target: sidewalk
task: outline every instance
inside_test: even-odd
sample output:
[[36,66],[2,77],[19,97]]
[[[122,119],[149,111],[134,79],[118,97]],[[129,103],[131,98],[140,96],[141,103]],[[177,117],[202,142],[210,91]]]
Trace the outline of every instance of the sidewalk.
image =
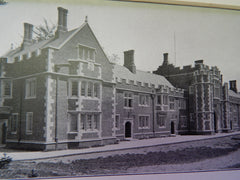
[[[122,141],[121,140],[119,144],[108,145],[100,147],[89,148],[83,149],[73,149],[54,151],[42,152],[44,151],[22,152],[7,152],[7,156],[13,157],[13,161],[26,160],[32,160],[59,157],[64,156],[79,155],[95,153],[113,151],[126,149],[146,147],[153,146],[177,143],[191,141],[221,137],[235,135],[239,134],[240,136],[240,132],[234,132],[232,133],[224,133],[213,135],[203,135],[205,136],[197,135],[190,135],[182,136],[178,135],[175,137],[154,138],[150,139],[136,140],[126,141]],[[0,153],[0,157],[2,157],[4,153],[2,153],[4,152]]]

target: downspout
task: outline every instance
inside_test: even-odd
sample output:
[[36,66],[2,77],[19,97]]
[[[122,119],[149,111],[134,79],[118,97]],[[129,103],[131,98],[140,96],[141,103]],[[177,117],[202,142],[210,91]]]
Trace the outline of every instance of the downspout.
[[21,140],[22,130],[21,125],[22,127],[21,123],[22,125],[22,105],[23,107],[22,99],[23,93],[22,95],[23,89],[22,91],[23,87],[23,83],[21,83],[22,80],[18,80],[20,81],[20,100],[19,107],[20,105],[19,110],[19,131],[18,142],[19,144]]
[[152,119],[153,119],[152,123],[153,129],[153,134],[155,138],[155,102],[154,104],[155,97],[154,90],[152,90],[151,99],[152,97]]
[[[56,74],[56,86],[55,90],[56,88],[55,92],[56,90],[55,94],[56,92],[55,103],[55,150],[59,149],[58,148],[58,116],[57,118],[58,110],[57,106],[58,104],[58,84],[59,78]],[[55,64],[55,72],[58,72],[59,68],[59,66],[58,68]]]

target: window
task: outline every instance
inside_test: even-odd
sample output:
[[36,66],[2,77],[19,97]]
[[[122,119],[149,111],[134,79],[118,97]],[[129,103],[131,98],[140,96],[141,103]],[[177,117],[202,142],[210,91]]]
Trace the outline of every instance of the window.
[[186,101],[184,99],[180,99],[179,102],[179,108],[182,109],[186,109]]
[[220,98],[220,88],[216,86],[214,88],[214,97]]
[[158,95],[157,98],[157,104],[160,105],[162,104],[162,95]]
[[115,118],[115,127],[116,129],[120,129],[120,115],[116,115]]
[[10,123],[10,130],[12,133],[16,133],[17,129],[18,118],[18,114],[17,113],[13,113],[15,114],[12,114],[12,116],[10,120],[11,120]]
[[87,82],[83,81],[81,83],[81,96],[85,96],[86,94],[86,83]]
[[174,110],[175,108],[174,97],[169,97],[169,100],[170,104],[169,102],[170,108],[170,110]]
[[85,114],[81,114],[81,129],[84,130],[85,130],[86,124],[85,119],[86,121],[86,115]]
[[86,131],[89,130],[98,130],[99,124],[99,114],[81,114],[81,129]]
[[87,129],[92,129],[92,115],[87,115]]
[[99,97],[99,95],[100,87],[98,83],[95,83],[94,86],[94,97]]
[[147,95],[139,95],[139,104],[143,106],[149,106],[149,96]]
[[149,116],[139,116],[139,129],[148,129],[149,127]]
[[88,82],[88,96],[91,97],[92,97],[93,93],[93,83],[92,82]]
[[25,97],[28,98],[35,98],[36,96],[36,79],[34,78],[30,79],[27,79],[26,82]]
[[124,95],[124,107],[127,107],[132,108],[133,106],[133,93],[127,92],[125,92]]
[[90,60],[94,61],[95,59],[95,50],[92,48],[81,46],[79,46],[79,58],[83,60]]
[[78,114],[69,114],[70,116],[70,132],[77,132],[78,130],[78,126],[77,128],[78,122],[77,124],[78,120]]
[[72,94],[70,95],[74,96],[78,96],[78,82],[76,81],[72,81],[72,85],[71,92]]
[[12,82],[9,80],[4,80],[3,83],[3,97],[11,97],[12,91]]
[[165,127],[165,122],[166,116],[165,115],[161,115],[159,112],[157,115],[157,125],[160,127]]
[[33,119],[33,113],[31,112],[27,112],[26,115],[26,133],[28,134],[32,134]]
[[163,95],[163,103],[164,105],[168,105],[168,96],[167,95]]

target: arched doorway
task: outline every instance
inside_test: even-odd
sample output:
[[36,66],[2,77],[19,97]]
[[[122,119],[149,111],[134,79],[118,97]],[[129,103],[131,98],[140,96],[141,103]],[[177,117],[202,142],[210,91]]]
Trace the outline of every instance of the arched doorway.
[[125,127],[125,138],[131,138],[132,137],[131,132],[131,127],[132,129],[131,124],[131,122],[126,122]]
[[175,128],[173,120],[171,123],[171,134],[175,134]]

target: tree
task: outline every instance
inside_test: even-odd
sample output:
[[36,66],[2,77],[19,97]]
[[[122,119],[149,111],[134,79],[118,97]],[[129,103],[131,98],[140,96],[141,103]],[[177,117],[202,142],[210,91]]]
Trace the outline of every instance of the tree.
[[119,58],[118,54],[111,54],[113,55],[109,56],[109,60],[114,63],[116,64],[119,63],[120,57]]
[[56,25],[54,24],[49,25],[48,21],[44,18],[43,21],[44,19],[44,24],[42,25],[36,26],[34,30],[33,31],[34,35],[35,35],[34,39],[38,41],[40,41],[48,39],[52,37],[54,37],[56,28]]

